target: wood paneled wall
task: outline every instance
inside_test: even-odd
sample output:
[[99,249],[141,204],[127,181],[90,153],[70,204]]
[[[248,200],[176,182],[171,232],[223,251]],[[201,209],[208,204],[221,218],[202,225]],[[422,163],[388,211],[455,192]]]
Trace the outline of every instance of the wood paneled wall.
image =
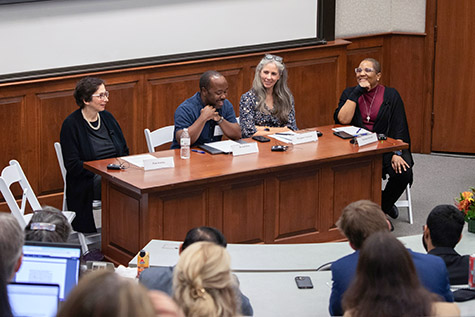
[[[111,71],[4,84],[0,84],[0,111],[2,147],[0,154],[0,169],[7,165],[10,159],[18,159],[42,204],[48,204],[61,207],[63,184],[53,145],[58,140],[62,122],[76,107],[72,93],[78,79],[87,75],[102,77],[111,95],[107,108],[119,122],[132,154],[147,152],[143,129],[148,128],[153,129],[173,124],[173,114],[178,105],[197,91],[199,77],[205,70],[216,69],[225,75],[229,84],[229,98],[238,116],[240,96],[251,87],[255,68],[263,53],[255,53],[235,56]],[[422,149],[424,106],[424,69],[421,61],[424,51],[424,34],[381,34],[365,37],[337,40],[326,45],[282,50],[271,52],[283,57],[289,72],[289,85],[294,95],[298,128],[304,128],[332,124],[334,111],[342,91],[348,85],[355,85],[354,69],[364,57],[374,57],[380,60],[383,68],[383,84],[397,88],[405,102],[412,138],[412,150],[419,153]],[[9,211],[4,203],[0,203],[0,210]]]

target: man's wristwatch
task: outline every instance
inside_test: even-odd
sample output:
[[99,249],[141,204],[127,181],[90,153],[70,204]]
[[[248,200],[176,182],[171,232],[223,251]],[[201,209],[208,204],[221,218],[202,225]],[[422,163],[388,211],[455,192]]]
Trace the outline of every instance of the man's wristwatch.
[[221,124],[224,119],[222,116],[221,116],[219,120],[215,123],[219,124],[217,125]]
[[392,152],[396,155],[401,156],[402,155],[402,151],[399,150],[397,151]]

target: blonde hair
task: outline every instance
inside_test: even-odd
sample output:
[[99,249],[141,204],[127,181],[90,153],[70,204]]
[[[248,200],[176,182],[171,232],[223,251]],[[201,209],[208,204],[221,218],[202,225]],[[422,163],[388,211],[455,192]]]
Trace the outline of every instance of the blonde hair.
[[183,310],[186,316],[235,316],[238,312],[238,300],[235,290],[237,286],[230,269],[230,257],[225,248],[210,242],[196,242],[185,249],[180,256],[180,258],[174,270],[173,285],[174,293],[173,297],[178,304]]
[[113,272],[102,270],[97,270],[88,274],[80,280],[78,286],[71,292],[58,313],[58,317],[65,316],[69,317],[80,316],[122,317],[135,316],[155,316],[156,314],[147,290],[135,281],[131,279],[124,278]]

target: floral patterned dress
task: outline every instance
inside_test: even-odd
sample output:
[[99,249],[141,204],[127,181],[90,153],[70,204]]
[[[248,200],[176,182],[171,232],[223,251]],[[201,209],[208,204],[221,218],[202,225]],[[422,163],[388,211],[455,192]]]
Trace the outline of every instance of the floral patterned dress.
[[256,126],[281,127],[287,127],[294,131],[298,129],[296,123],[294,101],[293,96],[291,97],[292,103],[292,107],[289,116],[288,122],[282,122],[277,118],[271,114],[264,114],[256,109],[257,103],[257,96],[252,89],[241,96],[239,112],[240,115],[239,120],[243,138],[247,138],[250,137],[257,132]]

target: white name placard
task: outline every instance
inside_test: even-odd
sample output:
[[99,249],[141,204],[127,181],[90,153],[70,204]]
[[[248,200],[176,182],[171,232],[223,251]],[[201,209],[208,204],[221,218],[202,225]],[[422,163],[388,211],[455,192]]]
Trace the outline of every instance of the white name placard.
[[144,171],[151,170],[167,168],[174,168],[175,166],[173,157],[163,157],[161,158],[147,159],[143,161],[144,163]]
[[246,154],[258,153],[259,151],[258,147],[256,142],[253,142],[249,143],[239,144],[231,146],[233,156],[245,155]]
[[311,132],[299,133],[292,135],[292,139],[291,143],[294,144],[300,144],[304,143],[313,142],[317,141],[318,137],[316,131],[309,131]]
[[376,133],[371,133],[371,134],[360,136],[356,138],[356,143],[357,141],[358,146],[362,146],[373,143],[378,142],[378,138]]

